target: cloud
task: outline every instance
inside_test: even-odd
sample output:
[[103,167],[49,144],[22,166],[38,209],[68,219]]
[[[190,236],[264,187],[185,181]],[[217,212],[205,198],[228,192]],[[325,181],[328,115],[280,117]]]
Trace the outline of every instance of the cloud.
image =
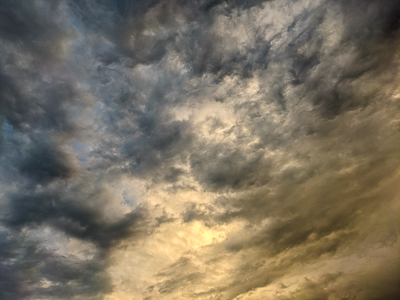
[[82,1],[64,0],[49,2],[0,1],[0,48],[3,54],[0,61],[0,297],[22,299],[294,299],[395,299],[398,294],[397,283],[398,215],[398,117],[399,10],[397,1],[217,1]]

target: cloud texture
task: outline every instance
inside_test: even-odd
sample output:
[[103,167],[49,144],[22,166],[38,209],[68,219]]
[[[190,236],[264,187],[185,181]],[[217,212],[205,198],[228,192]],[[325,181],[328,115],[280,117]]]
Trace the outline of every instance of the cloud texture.
[[309,0],[233,1],[84,0],[26,1],[0,0],[0,290],[0,299],[236,299],[326,299],[395,300],[400,296],[399,192],[400,4],[397,0],[353,0],[349,1]]

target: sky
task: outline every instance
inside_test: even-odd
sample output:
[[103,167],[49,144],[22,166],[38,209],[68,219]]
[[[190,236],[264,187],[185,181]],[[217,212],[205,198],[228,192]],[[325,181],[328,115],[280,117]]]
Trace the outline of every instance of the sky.
[[400,0],[389,0],[0,0],[0,299],[9,300],[170,300],[174,299],[229,300],[393,300],[400,298],[400,137],[399,133],[400,67]]

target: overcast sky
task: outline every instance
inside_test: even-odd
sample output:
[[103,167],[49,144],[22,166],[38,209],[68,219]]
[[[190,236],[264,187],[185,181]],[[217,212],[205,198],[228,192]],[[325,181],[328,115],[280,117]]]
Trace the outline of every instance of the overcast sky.
[[166,300],[174,299],[227,300],[400,300],[400,188],[399,112],[400,89],[400,0],[113,0],[0,0],[0,300],[70,299],[83,300]]

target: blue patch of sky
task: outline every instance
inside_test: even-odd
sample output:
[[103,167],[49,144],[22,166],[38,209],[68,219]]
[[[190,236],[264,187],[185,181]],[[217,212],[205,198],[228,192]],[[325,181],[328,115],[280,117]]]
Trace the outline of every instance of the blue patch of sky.
[[76,19],[71,19],[70,21],[71,25],[77,29],[77,30],[81,31],[83,29],[83,25],[82,22]]
[[73,150],[76,151],[84,151],[88,150],[88,147],[86,143],[75,142],[74,147],[73,145]]
[[89,151],[87,143],[75,142],[73,147],[72,148],[75,152],[79,152],[79,154],[77,158],[78,161],[82,162],[86,162],[91,158],[87,155],[88,149]]
[[130,197],[124,192],[122,193],[123,199],[123,204],[128,206],[131,207],[137,206],[136,205],[137,203],[137,199],[135,199],[131,197]]
[[14,135],[14,130],[13,126],[6,122],[4,122],[2,126],[3,135],[4,134],[7,138],[7,136],[11,136]]
[[80,20],[76,19],[70,19],[69,21],[71,25],[75,31],[76,36],[71,46],[72,53],[71,60],[74,63],[78,65],[83,65],[86,58],[85,54],[87,47],[85,39],[84,29],[84,25],[83,24]]
[[97,102],[91,111],[93,115],[94,114],[96,116],[100,115],[103,112],[101,103],[99,102]]

